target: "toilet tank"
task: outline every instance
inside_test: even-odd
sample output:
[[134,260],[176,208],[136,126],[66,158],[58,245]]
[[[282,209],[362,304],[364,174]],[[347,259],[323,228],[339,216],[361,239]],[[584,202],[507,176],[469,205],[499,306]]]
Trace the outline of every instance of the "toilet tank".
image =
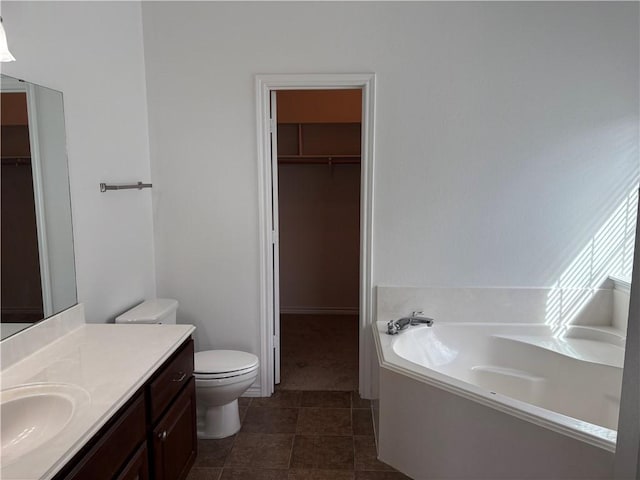
[[116,318],[115,323],[122,324],[176,324],[176,313],[178,306],[177,300],[171,299],[154,299],[145,301],[133,308],[125,312]]

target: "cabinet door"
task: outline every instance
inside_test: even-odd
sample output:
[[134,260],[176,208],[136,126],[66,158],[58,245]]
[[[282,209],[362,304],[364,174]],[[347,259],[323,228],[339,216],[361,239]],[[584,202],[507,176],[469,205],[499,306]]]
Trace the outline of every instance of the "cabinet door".
[[194,462],[197,452],[195,379],[191,378],[188,384],[153,430],[153,454],[154,480],[181,480],[185,478]]
[[81,451],[69,465],[75,465],[70,473],[58,475],[55,479],[62,478],[69,480],[110,480],[117,477],[118,472],[128,463],[128,459],[137,451],[139,445],[146,441],[146,429],[144,396],[141,394],[126,408],[114,416],[112,425],[105,433],[98,437],[97,442],[87,452]]
[[116,480],[149,480],[149,470],[147,448],[146,441],[140,447],[124,468]]

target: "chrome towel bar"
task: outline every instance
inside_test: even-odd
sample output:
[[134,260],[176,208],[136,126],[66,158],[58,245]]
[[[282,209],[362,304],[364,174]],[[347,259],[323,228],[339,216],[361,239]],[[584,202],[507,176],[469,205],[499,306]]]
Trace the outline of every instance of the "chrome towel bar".
[[140,190],[144,188],[152,188],[152,183],[147,183],[138,182],[135,184],[112,184],[100,183],[100,191],[105,192],[109,190],[139,189]]

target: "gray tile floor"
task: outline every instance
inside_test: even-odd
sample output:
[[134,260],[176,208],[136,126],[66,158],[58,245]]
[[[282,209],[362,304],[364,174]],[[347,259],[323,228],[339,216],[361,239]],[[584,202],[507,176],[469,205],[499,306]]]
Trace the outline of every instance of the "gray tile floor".
[[344,391],[358,390],[358,315],[318,315],[284,314],[281,317],[281,382],[278,387],[283,390],[321,390]]
[[198,458],[187,480],[400,480],[409,478],[377,460],[369,400],[361,400],[357,393],[344,391],[308,391],[279,390],[270,398],[240,398],[242,429],[235,436],[219,440],[200,440]]

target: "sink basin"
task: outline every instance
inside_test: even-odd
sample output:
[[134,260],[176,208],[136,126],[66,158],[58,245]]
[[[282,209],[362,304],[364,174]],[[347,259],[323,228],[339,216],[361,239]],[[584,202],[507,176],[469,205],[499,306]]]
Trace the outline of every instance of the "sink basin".
[[1,441],[0,453],[3,464],[7,464],[32,451],[59,434],[70,423],[81,407],[89,403],[89,393],[80,387],[68,384],[40,383],[19,386],[0,391]]

